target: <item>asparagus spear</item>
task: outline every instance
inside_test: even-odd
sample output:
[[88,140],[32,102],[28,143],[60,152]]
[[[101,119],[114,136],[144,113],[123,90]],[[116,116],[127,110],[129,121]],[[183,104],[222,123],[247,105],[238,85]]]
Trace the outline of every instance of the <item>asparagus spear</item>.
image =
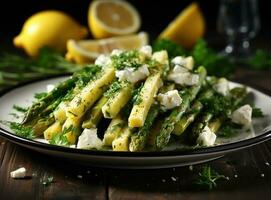
[[73,76],[66,80],[62,82],[44,97],[42,98],[37,102],[32,105],[28,110],[25,115],[22,123],[23,125],[28,124],[31,120],[35,119],[38,115],[40,113],[47,107],[49,106],[56,101],[56,99],[63,97],[67,92],[69,90],[73,88],[76,84],[81,85],[85,84],[95,77],[96,73],[100,71],[100,67],[94,66],[90,66],[92,67],[87,67],[80,71],[74,74]]
[[86,114],[87,118],[83,121],[82,128],[91,128],[96,127],[99,122],[101,119],[103,115],[102,110],[102,108],[106,103],[108,99],[107,97],[103,96],[90,111]]
[[183,100],[181,105],[173,110],[170,114],[164,121],[162,125],[160,133],[157,136],[155,141],[156,145],[157,148],[160,149],[164,148],[168,143],[170,138],[170,135],[174,129],[175,124],[179,121],[182,116],[189,106],[191,101],[195,98],[200,89],[203,82],[205,78],[207,73],[205,68],[204,67],[200,67],[198,68],[199,80],[199,84],[195,85],[188,89],[184,89],[184,90],[180,92],[182,99]]
[[58,98],[63,95],[70,89],[73,87],[74,87],[76,81],[75,78],[70,78],[62,82],[44,97],[39,101],[33,104],[27,111],[22,124],[26,124],[32,120],[33,119],[55,100],[57,98]]
[[131,141],[129,145],[129,150],[132,151],[139,151],[143,150],[147,142],[149,131],[154,121],[158,114],[159,110],[159,108],[157,104],[154,104],[150,109],[150,110],[146,118],[146,120],[143,127],[139,128],[139,131],[136,132],[132,134],[131,139]]
[[210,98],[213,94],[213,90],[211,89],[207,89],[209,90],[204,91],[200,96],[193,104],[191,108],[191,112],[188,113],[183,116],[180,121],[175,124],[175,127],[173,133],[176,135],[181,135],[187,128],[195,119],[197,115],[201,112],[203,108],[203,104],[201,102],[202,99]]
[[[246,96],[246,88],[244,88],[238,87],[240,88],[235,88],[230,91],[229,96],[231,99],[231,107],[229,108],[225,108],[224,112],[223,114],[219,113],[217,117],[213,119],[213,117],[218,114],[208,110],[206,110],[206,111],[202,116],[196,123],[193,128],[191,133],[189,135],[190,140],[194,142],[202,131],[205,126],[208,125],[210,129],[214,132],[215,132],[219,129],[222,124],[236,107],[243,101]],[[224,114],[227,113],[226,115]]]

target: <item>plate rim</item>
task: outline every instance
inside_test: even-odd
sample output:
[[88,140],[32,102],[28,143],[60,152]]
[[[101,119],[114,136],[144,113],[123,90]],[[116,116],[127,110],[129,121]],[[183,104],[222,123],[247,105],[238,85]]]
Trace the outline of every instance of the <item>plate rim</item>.
[[[225,152],[232,151],[249,147],[265,141],[271,138],[271,130],[267,130],[261,134],[254,137],[238,141],[232,143],[217,145],[217,146],[197,148],[197,149],[182,150],[178,149],[165,151],[149,151],[133,152],[111,151],[89,150],[73,148],[48,144],[33,140],[21,137],[1,127],[0,128],[0,136],[14,143],[15,141],[19,146],[21,142],[25,146],[29,145],[37,148],[41,148],[45,150],[55,151],[68,153],[75,154],[80,154],[96,156],[126,157],[157,157],[180,156],[198,156],[206,154],[215,154]],[[0,98],[12,91],[29,85],[43,81],[52,79],[68,77],[67,75],[60,75],[56,76],[50,77],[45,77],[41,79],[31,80],[3,90],[0,93]],[[252,87],[248,86],[251,89],[255,90],[260,93],[271,98],[270,96]],[[241,84],[240,83],[231,81],[233,83]],[[248,85],[240,84],[242,85],[246,86]]]

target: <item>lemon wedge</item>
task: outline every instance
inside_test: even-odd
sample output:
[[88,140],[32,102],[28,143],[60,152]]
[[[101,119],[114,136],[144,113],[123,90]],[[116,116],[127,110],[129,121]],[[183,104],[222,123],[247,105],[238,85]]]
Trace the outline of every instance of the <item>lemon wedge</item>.
[[90,29],[94,37],[98,39],[115,36],[131,34],[138,31],[141,24],[141,20],[139,14],[135,8],[129,3],[125,1],[121,0],[96,0],[91,3],[89,7],[88,16],[88,21]]
[[205,20],[200,9],[198,4],[196,3],[192,3],[179,14],[166,28],[160,35],[159,37],[161,38],[165,38],[170,39],[178,43],[187,48],[191,48],[195,44],[197,40],[203,36],[205,31]]
[[87,28],[82,26],[71,17],[63,12],[54,10],[47,10],[49,11],[44,11],[36,13],[26,20],[23,26],[22,30],[20,34],[14,38],[13,42],[16,47],[19,47],[24,49],[28,55],[32,56],[36,56],[39,52],[40,48],[44,46],[48,46],[56,49],[60,51],[64,51],[66,47],[66,43],[68,39],[81,39],[87,36]]
[[80,41],[73,40],[69,40],[67,43],[67,50],[66,59],[73,62],[80,63],[87,63],[92,62],[101,54],[110,54],[112,50],[116,49],[125,50],[139,49],[141,47],[148,44],[148,37],[147,33],[143,32],[124,36],[120,36],[103,39],[89,40],[78,40]]

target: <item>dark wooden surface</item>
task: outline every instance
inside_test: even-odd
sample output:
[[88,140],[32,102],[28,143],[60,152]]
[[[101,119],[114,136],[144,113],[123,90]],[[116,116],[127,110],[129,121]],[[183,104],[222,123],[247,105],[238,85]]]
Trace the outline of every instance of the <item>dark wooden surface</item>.
[[[191,200],[206,199],[244,199],[248,200],[253,199],[270,199],[271,193],[271,140],[244,150],[229,154],[222,158],[215,161],[210,162],[209,165],[221,174],[229,177],[229,180],[221,180],[217,182],[219,186],[211,191],[205,191],[199,190],[195,187],[194,182],[197,177],[199,172],[204,164],[193,166],[193,170],[188,167],[182,167],[165,169],[145,170],[127,170],[96,168],[89,166],[83,166],[44,155],[18,146],[0,138],[0,199],[115,199],[132,199],[136,200],[147,199],[187,199]],[[271,72],[252,72],[242,69],[237,71],[234,80],[250,85],[267,93],[271,94]],[[26,167],[28,178],[21,180],[17,180],[10,178],[10,171],[22,166]],[[42,182],[52,175],[55,182],[45,187]]]

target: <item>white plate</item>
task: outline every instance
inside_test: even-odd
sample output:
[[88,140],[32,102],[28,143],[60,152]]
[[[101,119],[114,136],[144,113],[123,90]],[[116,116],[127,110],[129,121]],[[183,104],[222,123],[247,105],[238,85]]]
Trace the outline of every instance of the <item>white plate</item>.
[[[219,158],[227,153],[239,150],[262,142],[270,138],[271,134],[271,117],[269,113],[271,113],[271,97],[268,96],[254,89],[248,87],[248,91],[250,91],[253,96],[256,106],[261,108],[266,115],[264,118],[253,120],[253,132],[248,132],[245,131],[237,136],[228,140],[218,140],[219,145],[213,147],[184,151],[177,150],[175,146],[164,151],[154,152],[122,152],[102,151],[84,150],[58,146],[47,144],[40,140],[31,140],[20,137],[12,133],[12,131],[5,125],[0,123],[0,135],[5,138],[17,144],[42,153],[91,165],[96,166],[120,168],[159,168],[188,165],[199,163]],[[55,84],[67,77],[61,77],[59,78],[54,78],[38,81],[21,86],[5,92],[0,97],[0,121],[14,121],[19,120],[12,117],[11,113],[13,105],[29,106],[33,100],[33,94],[39,92],[46,91],[46,85],[51,84]],[[231,87],[241,85],[236,83],[230,83]]]

